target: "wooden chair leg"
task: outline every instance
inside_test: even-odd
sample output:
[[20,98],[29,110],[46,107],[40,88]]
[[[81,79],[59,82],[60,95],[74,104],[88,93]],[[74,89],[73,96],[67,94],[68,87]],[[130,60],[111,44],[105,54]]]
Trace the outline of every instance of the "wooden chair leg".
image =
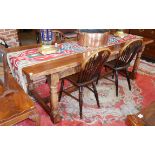
[[100,72],[97,76],[96,84],[98,84],[98,82],[100,78]]
[[130,78],[129,73],[127,69],[125,71],[128,84],[129,88],[130,92],[131,90]]
[[79,87],[79,101],[80,115],[80,119],[82,119],[82,113],[83,99],[83,87]]
[[97,91],[95,83],[92,83],[93,88],[95,97],[97,102],[97,106],[100,108],[99,100]]
[[116,69],[115,74],[115,79],[116,91],[116,96],[118,96],[118,71]]
[[64,84],[64,79],[62,79],[60,88],[59,97],[58,101],[60,102],[62,95]]

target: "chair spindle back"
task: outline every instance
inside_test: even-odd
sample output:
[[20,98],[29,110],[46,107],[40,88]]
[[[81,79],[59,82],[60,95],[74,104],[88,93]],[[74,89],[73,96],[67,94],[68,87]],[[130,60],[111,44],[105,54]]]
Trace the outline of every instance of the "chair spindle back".
[[89,81],[94,79],[98,77],[96,76],[100,73],[100,69],[107,60],[109,58],[110,54],[110,50],[108,49],[103,49],[102,51],[98,51],[89,56],[87,60],[82,64],[82,68],[80,74],[79,72],[78,83],[82,83],[89,82]]
[[121,53],[116,62],[115,67],[122,67],[130,64],[130,63],[133,59],[137,53],[138,53],[142,50],[143,46],[143,41],[141,39],[138,39],[134,40],[125,45],[122,49],[120,53]]

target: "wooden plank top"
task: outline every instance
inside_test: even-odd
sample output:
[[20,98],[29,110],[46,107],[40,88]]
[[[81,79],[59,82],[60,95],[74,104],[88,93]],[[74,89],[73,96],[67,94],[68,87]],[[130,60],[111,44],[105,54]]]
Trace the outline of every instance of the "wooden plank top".
[[83,58],[83,54],[81,53],[76,54],[72,55],[57,59],[53,60],[52,60],[38,64],[31,66],[30,66],[23,68],[23,72],[28,75],[30,74],[31,77],[34,78],[38,76],[47,75],[58,72],[62,70],[64,70],[68,68],[69,67],[73,67],[77,66],[81,64]]

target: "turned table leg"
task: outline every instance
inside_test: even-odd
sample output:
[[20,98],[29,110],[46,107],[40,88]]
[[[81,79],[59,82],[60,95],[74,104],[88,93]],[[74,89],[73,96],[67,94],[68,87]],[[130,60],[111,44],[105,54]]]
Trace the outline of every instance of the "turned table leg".
[[141,51],[137,54],[135,62],[131,73],[130,74],[131,79],[136,79],[137,72],[140,62],[141,57],[143,52],[145,48],[145,46],[143,43],[143,47]]
[[54,74],[50,75],[50,84],[49,82],[50,86],[50,96],[51,94],[50,99],[50,104],[51,112],[50,116],[52,121],[54,122],[52,123],[57,123],[61,121],[61,117],[59,113],[58,98],[58,92],[57,88],[59,81],[59,75],[57,74]]
[[32,92],[34,89],[34,85],[33,80],[30,80],[32,79],[28,76],[26,76],[28,87],[27,85],[27,90],[29,95],[32,96]]

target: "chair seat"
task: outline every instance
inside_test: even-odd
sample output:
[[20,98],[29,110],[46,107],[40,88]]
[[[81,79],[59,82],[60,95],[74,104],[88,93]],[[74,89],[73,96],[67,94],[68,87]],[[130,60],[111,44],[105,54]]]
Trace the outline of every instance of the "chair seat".
[[109,67],[109,68],[117,70],[121,70],[121,69],[129,67],[129,65],[124,65],[124,62],[122,61],[123,62],[119,61],[119,66],[118,64],[117,68],[115,67],[116,63],[117,60],[115,59],[113,60],[112,60],[108,62],[105,63],[105,67]]
[[74,74],[64,78],[69,81],[75,85],[79,84],[77,83],[78,77],[78,73],[76,74]]
[[97,79],[97,77],[93,78],[87,82],[81,83],[76,82],[78,81],[78,73],[75,74],[64,78],[69,81],[73,84],[73,85],[78,87],[87,85],[93,83],[91,82],[95,82]]
[[111,68],[115,68],[114,67],[116,63],[116,59],[112,60],[108,62],[105,62],[105,66],[107,66]]

